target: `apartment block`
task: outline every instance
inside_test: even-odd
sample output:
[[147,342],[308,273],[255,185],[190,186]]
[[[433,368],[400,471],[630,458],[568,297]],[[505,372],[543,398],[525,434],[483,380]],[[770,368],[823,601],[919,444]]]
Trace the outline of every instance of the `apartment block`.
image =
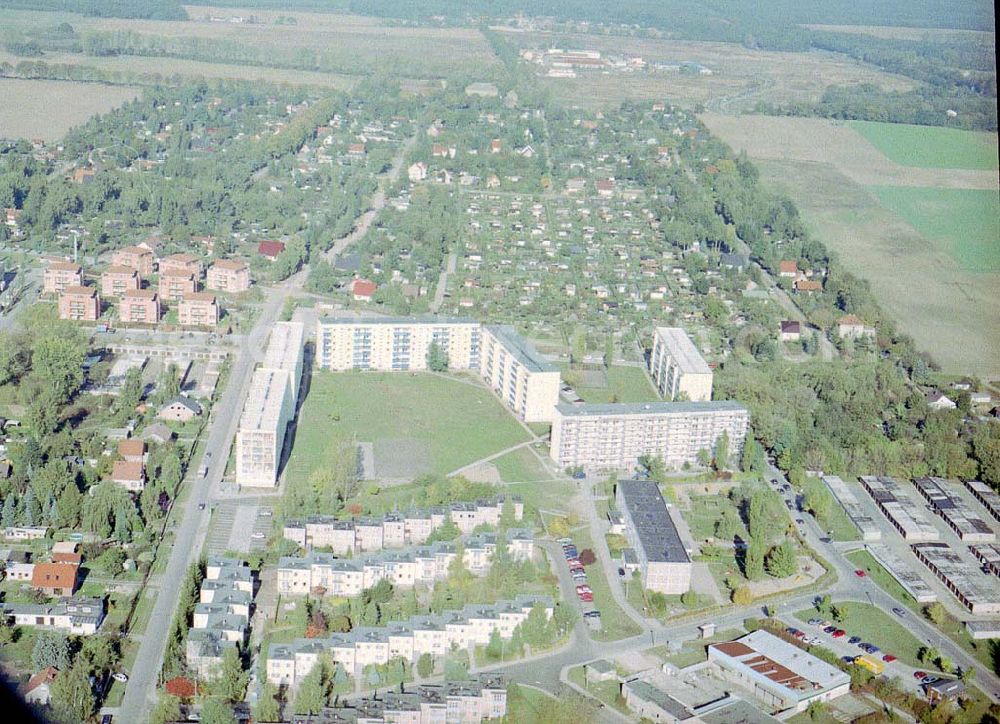
[[479,324],[470,320],[447,318],[428,320],[386,317],[369,319],[341,318],[328,318],[318,321],[316,366],[336,371],[359,370],[402,371],[427,369],[427,356],[433,344],[446,353],[450,369],[478,369],[481,329]]
[[177,306],[179,325],[184,326],[213,327],[218,324],[220,317],[220,310],[215,295],[202,292],[192,292],[184,294]]
[[60,319],[78,321],[96,321],[100,316],[100,298],[95,287],[75,286],[68,286],[60,293],[58,301],[58,311]]
[[156,291],[149,289],[132,289],[126,290],[119,306],[119,320],[125,323],[144,324],[157,324],[161,313],[160,298]]
[[626,538],[636,554],[644,588],[669,595],[679,595],[689,591],[692,568],[692,563],[669,512],[666,503],[656,482],[645,480],[623,480],[618,482],[616,492],[616,504],[623,517]]
[[640,457],[647,455],[661,458],[667,468],[679,468],[685,463],[696,464],[699,451],[706,450],[711,454],[724,431],[728,436],[730,460],[740,458],[749,425],[749,413],[745,407],[733,401],[710,401],[706,402],[667,402],[624,404],[557,404],[551,432],[551,457],[562,468],[580,466],[590,469],[630,470],[636,466]]
[[187,295],[198,291],[197,279],[194,273],[180,269],[170,269],[164,270],[160,269],[158,289],[161,298],[166,302],[179,301]]
[[485,382],[517,417],[527,422],[547,422],[553,419],[554,409],[559,400],[560,374],[558,370],[542,358],[533,347],[520,336],[512,326],[488,325],[483,327],[479,371]]
[[472,680],[448,682],[436,685],[421,685],[410,691],[388,691],[378,697],[359,699],[338,708],[325,708],[316,715],[294,715],[291,720],[293,724],[344,724],[348,723],[383,724],[441,724],[449,723],[476,724],[485,720],[502,720],[507,713],[507,682],[502,676],[481,674]]
[[670,400],[707,401],[712,399],[713,373],[684,330],[676,327],[659,327],[655,329],[653,346],[650,358],[650,372],[661,396]]
[[80,287],[83,283],[82,271],[81,266],[73,262],[53,261],[48,264],[43,273],[43,292],[61,294],[69,287]]
[[[455,543],[438,541],[429,546],[412,548],[404,551],[385,551],[354,558],[340,558],[330,553],[313,552],[303,557],[284,557],[279,561],[277,573],[277,591],[284,595],[307,594],[345,597],[356,596],[385,579],[397,587],[411,587],[418,584],[430,585],[448,576],[450,567],[458,555]],[[501,544],[514,561],[530,560],[534,554],[534,540],[531,531],[524,529],[509,529],[500,542],[495,535],[486,533],[467,539],[463,544],[462,565],[474,575],[486,575],[498,548]]]
[[129,267],[135,270],[143,277],[147,277],[153,274],[154,259],[152,251],[140,246],[129,246],[119,250],[114,254],[112,264],[116,266],[124,266]]
[[[330,516],[311,516],[305,519],[287,521],[283,530],[283,537],[296,543],[304,549],[327,548],[339,555],[424,544],[432,533],[450,519],[463,535],[467,535],[480,525],[497,526],[508,500],[502,496],[494,499],[471,502],[456,502],[426,510],[415,510],[387,515],[380,519],[343,520]],[[524,504],[518,496],[508,499],[515,521],[523,520]]]
[[101,294],[108,298],[116,298],[120,300],[124,298],[126,292],[130,290],[137,290],[141,288],[141,279],[137,271],[130,267],[112,265],[101,274]]
[[516,627],[522,623],[536,605],[541,606],[547,617],[551,617],[555,605],[547,596],[518,596],[514,601],[503,601],[490,605],[467,605],[464,609],[437,615],[419,616],[383,627],[358,627],[347,633],[335,634],[323,639],[298,639],[288,644],[272,644],[267,651],[266,676],[271,683],[295,688],[316,664],[321,656],[327,656],[353,676],[360,675],[365,666],[384,664],[399,656],[414,664],[424,652],[434,656],[444,656],[455,647],[462,649],[472,645],[487,645],[494,630],[505,640],[510,640]]
[[203,679],[216,677],[226,649],[244,645],[248,634],[254,588],[254,580],[252,572],[245,562],[230,558],[210,557],[206,563],[206,574],[201,584],[199,598],[194,610],[185,646],[185,652],[188,668]]
[[190,274],[200,279],[202,271],[202,264],[200,258],[188,253],[178,253],[163,258],[159,260],[158,268],[161,276],[165,273],[177,273]]
[[288,424],[294,419],[303,361],[303,326],[297,323],[280,323],[275,325],[265,353],[264,365],[255,371],[251,381],[251,389],[243,409],[236,440],[236,481],[242,485],[273,487],[276,483]]
[[246,291],[250,288],[251,282],[249,268],[245,261],[232,259],[222,259],[213,263],[206,273],[206,288],[210,290],[237,293]]

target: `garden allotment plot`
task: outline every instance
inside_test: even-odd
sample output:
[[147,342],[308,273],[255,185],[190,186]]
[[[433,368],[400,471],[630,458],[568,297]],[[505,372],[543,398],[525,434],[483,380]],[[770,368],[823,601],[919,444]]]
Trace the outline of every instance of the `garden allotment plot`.
[[307,477],[323,460],[323,453],[331,440],[350,438],[373,444],[376,476],[381,479],[412,479],[424,474],[444,475],[463,466],[531,439],[528,433],[488,390],[471,378],[409,373],[337,373],[315,372],[301,412],[294,444],[286,474]]

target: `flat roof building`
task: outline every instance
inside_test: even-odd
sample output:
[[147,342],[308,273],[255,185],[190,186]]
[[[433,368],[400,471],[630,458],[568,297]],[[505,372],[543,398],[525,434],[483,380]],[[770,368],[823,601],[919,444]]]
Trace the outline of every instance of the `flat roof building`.
[[863,486],[873,499],[879,509],[905,540],[912,541],[933,541],[939,539],[939,532],[918,504],[908,496],[899,482],[890,477],[878,476],[862,476],[860,480]]
[[849,487],[839,476],[827,475],[821,478],[832,493],[834,497],[844,510],[848,517],[860,532],[863,541],[876,541],[881,539],[882,535],[877,523],[868,513]]
[[951,548],[947,544],[930,542],[911,545],[914,553],[956,597],[965,606],[975,615],[993,615],[1000,614],[1000,588],[993,577],[968,564]]
[[273,325],[267,348],[261,366],[265,368],[285,371],[289,378],[289,383],[293,404],[297,404],[300,382],[302,377],[304,353],[304,324],[296,322],[278,322]]
[[487,325],[482,328],[482,342],[479,371],[485,382],[517,417],[527,422],[551,422],[559,398],[560,378],[559,370],[542,358],[532,345],[521,337],[511,325]]
[[972,494],[987,510],[992,515],[995,520],[1000,521],[1000,495],[984,482],[972,480],[974,481],[966,481],[965,485]]
[[990,543],[996,540],[995,532],[960,496],[957,492],[949,489],[949,484],[946,480],[935,477],[924,477],[915,479],[913,483],[930,505],[933,511],[947,523],[962,542]]
[[550,455],[562,468],[578,466],[591,469],[629,470],[636,466],[640,457],[648,455],[661,458],[666,468],[681,468],[685,463],[697,464],[699,451],[704,450],[711,455],[724,431],[729,437],[729,459],[740,459],[749,425],[749,414],[746,408],[734,401],[710,401],[706,402],[665,402],[622,404],[558,404],[552,426]]
[[661,396],[670,400],[706,401],[712,399],[713,373],[684,330],[676,327],[656,327],[654,334],[653,346],[650,357],[650,372]]
[[869,545],[865,547],[875,560],[919,603],[928,603],[937,601],[937,594],[909,564],[903,561],[888,545]]
[[657,483],[652,481],[634,480],[620,480],[617,485],[615,501],[624,518],[626,538],[638,557],[643,584],[646,589],[670,595],[679,595],[689,591],[692,568],[691,560],[682,541]]
[[825,702],[848,693],[850,688],[850,676],[838,668],[763,630],[758,630],[733,641],[711,644],[708,648],[709,667],[722,677],[752,691],[754,696],[769,707],[778,711],[803,711],[814,701]]

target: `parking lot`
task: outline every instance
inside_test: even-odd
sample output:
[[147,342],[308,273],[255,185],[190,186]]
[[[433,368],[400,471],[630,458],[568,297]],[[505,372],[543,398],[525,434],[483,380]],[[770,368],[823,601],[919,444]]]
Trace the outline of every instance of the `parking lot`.
[[230,500],[215,504],[211,528],[206,543],[207,555],[220,555],[227,551],[237,551],[245,553],[264,548],[273,521],[273,508],[243,501]]

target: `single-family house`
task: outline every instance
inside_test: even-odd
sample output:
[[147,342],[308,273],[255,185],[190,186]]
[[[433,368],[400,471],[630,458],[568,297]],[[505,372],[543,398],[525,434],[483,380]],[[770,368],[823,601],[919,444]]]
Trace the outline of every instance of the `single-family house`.
[[182,395],[180,395],[169,401],[160,408],[156,416],[162,420],[167,420],[185,423],[200,415],[202,411],[201,406],[196,402]]
[[56,668],[49,666],[34,674],[21,688],[20,693],[23,700],[28,704],[48,705],[51,700],[51,685],[57,677],[59,672]]
[[145,475],[143,463],[126,461],[123,460],[114,462],[111,479],[115,482],[121,485],[131,492],[139,492],[144,488],[145,482]]
[[284,242],[272,240],[263,240],[258,245],[258,253],[268,259],[272,260],[276,259],[279,254],[284,251],[285,247]]
[[48,562],[35,564],[31,583],[31,587],[50,596],[72,596],[76,589],[78,578],[79,565],[71,563]]
[[783,341],[799,341],[801,337],[801,324],[799,321],[791,320],[782,320],[780,324],[780,339]]

